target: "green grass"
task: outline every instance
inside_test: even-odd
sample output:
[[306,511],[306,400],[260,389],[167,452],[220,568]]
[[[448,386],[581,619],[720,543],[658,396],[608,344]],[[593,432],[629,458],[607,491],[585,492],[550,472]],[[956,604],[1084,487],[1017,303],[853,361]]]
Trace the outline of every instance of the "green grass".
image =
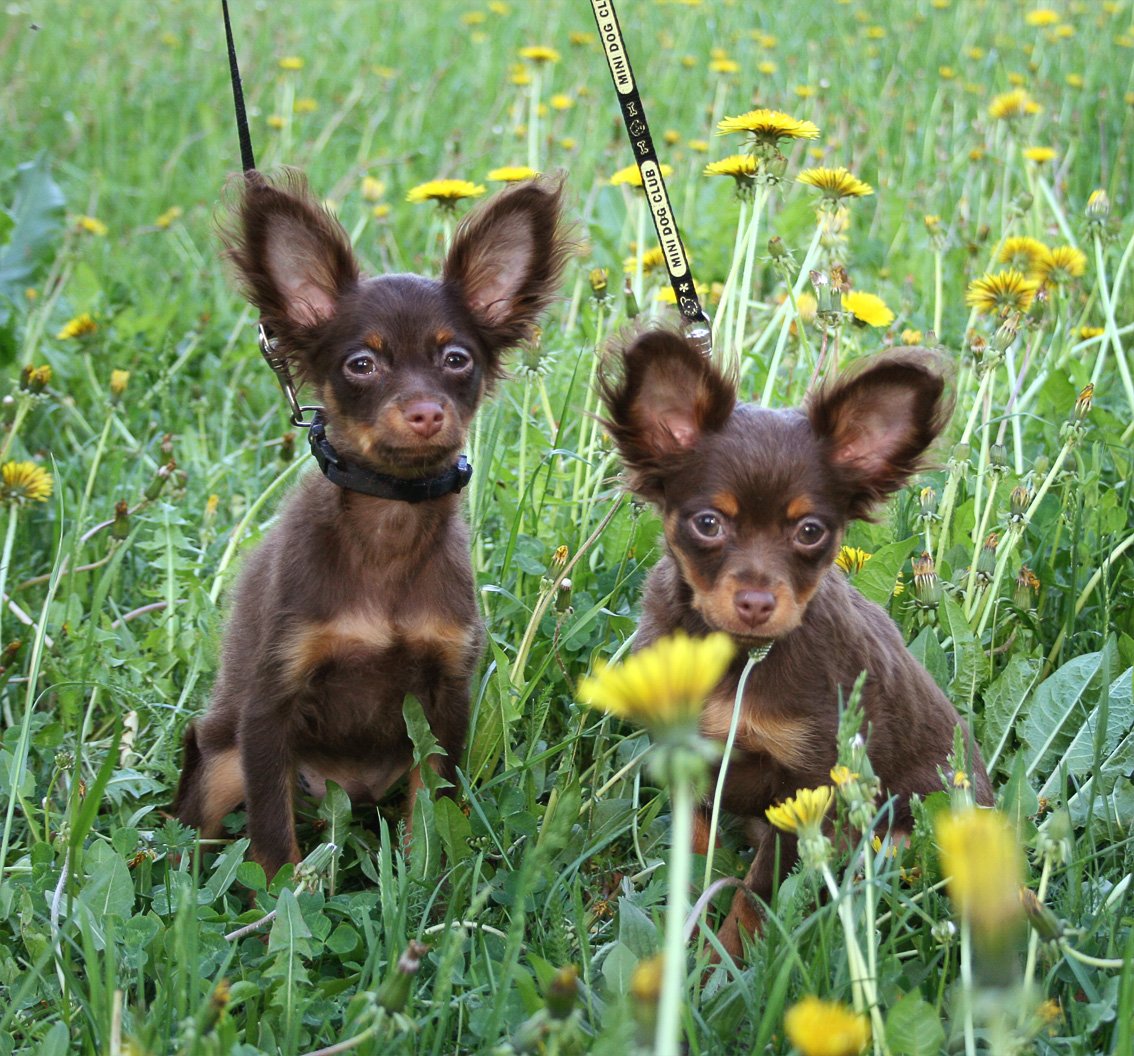
[[[219,263],[214,223],[226,175],[239,167],[218,4],[75,3],[12,3],[0,36],[0,370],[3,461],[35,460],[55,477],[50,501],[5,506],[0,649],[18,639],[0,660],[0,1052],[305,1052],[352,1039],[352,1052],[621,1052],[648,1041],[629,990],[634,967],[661,947],[669,860],[669,798],[642,767],[646,736],[575,704],[573,688],[594,662],[625,650],[644,574],[657,557],[658,520],[619,493],[612,450],[592,420],[595,346],[628,321],[621,274],[639,227],[635,198],[606,180],[631,160],[586,3],[509,1],[506,15],[475,2],[233,5],[260,167],[297,165],[335,205],[369,270],[434,270],[445,231],[435,210],[402,202],[408,187],[440,175],[482,180],[491,167],[529,162],[566,171],[580,248],[537,349],[525,351],[477,423],[469,514],[490,646],[474,688],[474,723],[457,811],[440,804],[405,859],[396,829],[331,797],[301,828],[316,871],[267,884],[238,841],[193,867],[193,834],[163,814],[178,776],[180,729],[207,704],[228,584],[293,478],[310,467],[255,343],[250,315]],[[744,395],[788,406],[804,392],[821,335],[788,331],[787,286],[763,247],[776,234],[795,253],[794,284],[816,229],[813,192],[792,182],[806,164],[846,165],[876,188],[810,264],[845,263],[855,288],[879,294],[897,314],[889,332],[846,324],[837,341],[842,362],[931,328],[958,365],[958,407],[937,472],[916,483],[847,541],[875,554],[855,582],[894,614],[915,651],[973,724],[1029,861],[1027,883],[1066,926],[1064,945],[1037,944],[1011,961],[1012,988],[991,993],[1015,1036],[998,1039],[995,1016],[976,1008],[975,1051],[1129,1054],[1134,1043],[1132,581],[1130,384],[1134,13],[1129,2],[1054,4],[1072,34],[1027,24],[1025,5],[992,2],[778,5],[622,2],[623,24],[699,282],[725,282],[739,214],[730,180],[700,176],[705,163],[742,147],[711,135],[715,120],[761,104],[816,122],[822,138],[796,149],[760,220],[741,366]],[[840,898],[820,900],[814,872],[786,880],[747,966],[706,979],[692,943],[684,1026],[691,1053],[788,1053],[783,1011],[807,994],[851,1002],[846,923],[872,953],[890,1053],[965,1052],[961,948],[927,823],[899,857],[833,863]],[[1024,235],[1084,250],[1086,271],[1026,317],[1006,354],[973,359],[971,334],[993,343],[997,323],[965,306],[966,284],[991,269],[1003,238]],[[529,122],[532,87],[512,83],[519,47],[552,44],[563,57],[540,72],[540,101],[562,93],[574,103]],[[411,938],[430,944],[403,1011],[388,1014],[378,997]],[[930,550],[944,593],[935,609],[915,606],[911,558]],[[1022,82],[1043,110],[1010,123],[989,117],[990,100]],[[545,1000],[564,965],[578,968],[576,1010],[548,1025]],[[738,832],[716,856],[716,875],[741,875],[746,849]],[[1108,192],[1110,217],[1088,229],[1084,207],[1095,189]],[[1081,388],[1095,380],[1094,402],[1081,425],[1067,426]],[[385,218],[361,194],[365,175],[385,181]],[[52,368],[44,393],[21,390],[22,367]],[[98,327],[80,339],[55,336],[84,311]],[[597,305],[587,275],[608,268],[610,298]],[[637,302],[652,313],[660,278],[646,275]],[[708,69],[716,46],[740,65],[735,75]],[[1039,592],[1016,596],[1021,563],[1038,576]],[[271,926],[230,941],[226,936],[275,909]],[[568,548],[570,592],[557,588],[559,546]],[[1021,152],[1051,145],[1057,158],[1038,167]],[[1050,1022],[1028,1018],[1039,1000],[1059,1003]],[[923,517],[919,490],[934,487],[938,510]],[[110,393],[112,370],[131,372],[124,394]],[[81,215],[106,224],[104,236],[80,228]]]

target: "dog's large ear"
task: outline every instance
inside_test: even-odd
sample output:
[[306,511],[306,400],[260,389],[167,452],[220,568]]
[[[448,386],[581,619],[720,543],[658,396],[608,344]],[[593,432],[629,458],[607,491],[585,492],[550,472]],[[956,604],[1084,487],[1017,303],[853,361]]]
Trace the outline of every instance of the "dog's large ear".
[[923,348],[901,347],[862,361],[810,395],[805,408],[813,429],[825,444],[827,460],[846,485],[849,517],[864,517],[875,503],[901,487],[920,467],[921,456],[949,421],[955,399],[948,382],[951,375],[942,356]]
[[612,346],[605,355],[599,377],[600,395],[607,411],[604,423],[618,447],[628,473],[631,487],[646,498],[659,500],[665,475],[672,467],[672,459],[694,448],[702,435],[721,429],[736,406],[736,385],[722,376],[704,355],[690,345],[685,336],[672,330],[656,329],[641,333],[625,344]]
[[444,266],[443,280],[454,288],[481,328],[490,349],[494,352],[513,346],[531,335],[534,325],[556,293],[570,248],[562,220],[562,180],[539,178],[513,185],[468,215],[458,227]]
[[331,318],[343,293],[357,283],[360,274],[347,234],[335,218],[311,195],[301,174],[286,171],[277,186],[253,170],[239,178],[239,197],[232,212],[232,222],[221,232],[227,247],[227,256],[236,267],[244,292],[288,352],[299,334]]

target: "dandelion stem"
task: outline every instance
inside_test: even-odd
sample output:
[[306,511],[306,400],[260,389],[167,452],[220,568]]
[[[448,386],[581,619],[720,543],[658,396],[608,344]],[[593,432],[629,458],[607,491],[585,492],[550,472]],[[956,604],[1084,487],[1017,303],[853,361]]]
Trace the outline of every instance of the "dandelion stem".
[[962,993],[964,1042],[966,1056],[975,1056],[976,1052],[974,1019],[973,1014],[973,1001],[974,987],[972,957],[972,941],[971,924],[967,918],[962,918],[960,930],[960,966]]
[[688,906],[692,851],[691,847],[694,798],[691,783],[685,775],[675,775],[676,779],[671,782],[671,804],[672,818],[667,910],[665,924],[665,950],[662,986],[655,1039],[655,1053],[659,1056],[677,1056],[680,1050],[680,1021],[685,1002],[683,992],[686,980],[686,949],[684,937],[684,922]]
[[1094,242],[1098,289],[1105,317],[1106,334],[1099,350],[1091,380],[1096,384],[1101,375],[1106,357],[1108,345],[1114,348],[1116,360],[1130,410],[1134,413],[1134,384],[1118,332],[1113,303],[1107,280],[1101,237],[1096,232]]

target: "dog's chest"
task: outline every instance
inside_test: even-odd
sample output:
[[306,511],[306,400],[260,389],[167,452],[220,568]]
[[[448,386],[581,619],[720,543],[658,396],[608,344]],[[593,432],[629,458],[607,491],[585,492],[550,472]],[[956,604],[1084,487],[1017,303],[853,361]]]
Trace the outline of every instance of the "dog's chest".
[[[740,706],[734,745],[735,749],[748,754],[769,756],[784,767],[794,770],[805,769],[814,762],[816,752],[812,725],[805,717],[792,715],[781,706],[767,700],[759,688],[750,682]],[[700,732],[708,738],[725,743],[733,719],[736,691],[735,682],[726,679],[714,691],[702,709],[699,721]]]

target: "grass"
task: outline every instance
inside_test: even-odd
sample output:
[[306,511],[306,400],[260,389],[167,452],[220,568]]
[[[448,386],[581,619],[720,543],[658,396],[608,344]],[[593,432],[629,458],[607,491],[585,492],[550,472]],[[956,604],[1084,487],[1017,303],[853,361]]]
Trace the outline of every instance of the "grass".
[[[433,270],[446,226],[436,210],[402,202],[409,187],[438,176],[478,179],[501,164],[566,170],[581,248],[538,347],[517,353],[512,375],[478,417],[468,511],[490,645],[478,681],[458,811],[439,803],[406,859],[391,820],[350,814],[340,795],[312,808],[301,833],[315,860],[269,885],[239,839],[193,866],[191,833],[163,814],[177,778],[180,729],[208,700],[227,585],[307,459],[255,345],[250,316],[219,263],[213,223],[226,174],[238,167],[219,11],[193,4],[11,4],[1,38],[0,363],[3,461],[32,461],[54,476],[50,500],[4,504],[0,662],[0,1052],[313,1052],[622,1052],[650,1044],[647,960],[661,947],[669,865],[669,798],[643,767],[645,735],[573,702],[579,678],[627,648],[643,576],[658,555],[657,518],[620,495],[611,448],[592,419],[595,347],[628,321],[622,271],[641,229],[634,193],[606,181],[631,159],[585,3],[303,3],[233,10],[260,167],[298,165],[334,204],[370,270]],[[1027,860],[1024,880],[1062,925],[1062,939],[1028,938],[996,982],[944,892],[929,818],[951,795],[932,796],[915,840],[896,857],[868,849],[787,878],[747,965],[706,977],[692,941],[681,1024],[691,1052],[789,1052],[784,1011],[810,994],[850,1004],[860,989],[847,964],[867,959],[883,1025],[872,1046],[896,1055],[960,1051],[1128,1054],[1134,1041],[1132,586],[1130,563],[1132,161],[1134,16],[1130,3],[1058,3],[1056,24],[1033,26],[1018,3],[812,4],[623,4],[624,27],[699,283],[725,283],[733,260],[752,275],[751,298],[728,294],[744,394],[783,406],[799,400],[821,350],[843,362],[931,329],[957,362],[958,407],[938,471],[897,497],[878,524],[856,526],[848,542],[874,555],[854,576],[860,590],[891,608],[916,653],[972,722]],[[746,254],[731,180],[701,176],[704,165],[743,146],[711,135],[716,121],[758,104],[816,122],[822,138],[791,150],[786,178],[763,202],[753,257]],[[1081,249],[1085,268],[1020,319],[1013,337],[965,304],[965,291],[1014,235]],[[805,272],[835,263],[897,313],[888,328],[845,326],[827,336],[797,318],[812,290]],[[792,181],[803,166],[846,165],[876,192],[850,204],[848,223],[816,225],[815,192]],[[993,98],[1024,86],[1042,111],[1002,121],[988,115]],[[525,85],[519,47],[551,44],[562,56]],[[737,833],[712,862],[717,878],[743,874],[745,846]],[[661,277],[632,268],[639,309],[654,313]],[[412,939],[429,945],[412,977],[396,968]],[[780,236],[795,265],[767,260],[767,237]],[[56,336],[84,312],[96,328],[82,337]],[[936,584],[910,565],[924,550],[935,558]],[[714,47],[739,64],[735,74],[709,69]],[[607,299],[595,300],[588,275],[607,268]],[[363,196],[366,175],[386,185],[377,199]],[[275,910],[267,927],[225,938]],[[1033,146],[1052,146],[1053,160],[1029,161]]]

